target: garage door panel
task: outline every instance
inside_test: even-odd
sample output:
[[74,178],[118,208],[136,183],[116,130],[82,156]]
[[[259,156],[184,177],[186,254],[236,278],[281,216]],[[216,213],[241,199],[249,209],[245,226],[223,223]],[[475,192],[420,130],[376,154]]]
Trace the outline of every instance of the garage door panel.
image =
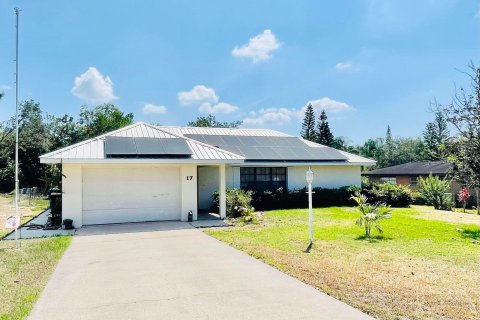
[[154,168],[89,168],[83,170],[83,221],[85,225],[92,224],[169,220],[180,220],[180,201],[179,168],[171,167],[158,167]]

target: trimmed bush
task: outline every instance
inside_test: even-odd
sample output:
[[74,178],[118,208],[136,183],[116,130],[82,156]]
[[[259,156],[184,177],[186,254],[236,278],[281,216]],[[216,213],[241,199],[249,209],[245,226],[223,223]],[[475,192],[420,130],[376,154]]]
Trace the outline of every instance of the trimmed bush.
[[[232,189],[226,189],[226,213],[228,218],[234,218],[241,217],[243,211],[253,209],[251,205],[253,192],[234,188]],[[215,192],[212,196],[213,202],[212,211],[219,212],[219,193]]]
[[[281,188],[274,191],[266,191],[253,194],[252,204],[255,208],[263,210],[285,209],[302,208],[307,208],[308,206],[307,189],[285,190]],[[350,198],[358,189],[358,187],[342,187],[337,189],[319,188],[313,188],[312,203],[314,207],[343,206],[350,206],[354,204]]]
[[414,201],[414,196],[411,190],[406,186],[400,185],[396,185],[389,183],[374,183],[366,182],[362,187],[362,194],[366,195],[368,203],[383,203],[390,206],[395,207],[409,207]]

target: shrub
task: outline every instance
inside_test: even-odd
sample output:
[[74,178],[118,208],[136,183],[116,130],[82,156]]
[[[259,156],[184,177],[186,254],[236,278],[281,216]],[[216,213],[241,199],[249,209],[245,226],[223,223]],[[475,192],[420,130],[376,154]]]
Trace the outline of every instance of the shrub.
[[358,193],[351,198],[357,203],[357,208],[361,213],[360,217],[356,220],[356,224],[360,226],[364,226],[365,230],[365,238],[371,238],[371,231],[372,227],[375,227],[379,233],[383,233],[380,224],[380,220],[385,219],[391,218],[391,208],[385,204],[380,202],[373,204],[367,203],[367,197],[362,194]]
[[263,211],[259,213],[255,212],[255,208],[253,207],[237,207],[236,209],[240,214],[240,218],[238,219],[244,223],[256,223],[261,219],[263,219],[264,215]]
[[470,194],[468,189],[464,187],[459,191],[458,195],[458,199],[462,204],[464,214],[465,212],[466,208],[469,197],[470,199]]
[[362,190],[362,194],[366,195],[368,203],[384,203],[387,205],[395,207],[408,207],[412,204],[414,200],[414,196],[411,190],[406,186],[400,185],[396,185],[389,183],[371,183],[369,182],[363,186]]
[[[226,211],[227,217],[234,218],[241,217],[244,210],[250,210],[251,206],[253,192],[234,188],[232,189],[226,189]],[[219,212],[219,193],[215,192],[212,196],[213,202],[212,210],[218,212]]]
[[[303,208],[308,208],[307,188],[291,190],[285,190],[282,188],[272,191],[257,192],[253,194],[252,206],[264,210],[284,209]],[[313,188],[312,203],[314,207],[341,206],[346,206],[354,204],[350,199],[350,198],[359,187],[342,187],[337,189],[321,188]]]
[[428,205],[433,205],[435,209],[440,210],[452,210],[454,205],[452,199],[451,194],[447,193],[450,191],[450,180],[443,180],[436,176],[432,176],[431,174],[426,178],[420,178],[419,181],[420,192],[422,197]]

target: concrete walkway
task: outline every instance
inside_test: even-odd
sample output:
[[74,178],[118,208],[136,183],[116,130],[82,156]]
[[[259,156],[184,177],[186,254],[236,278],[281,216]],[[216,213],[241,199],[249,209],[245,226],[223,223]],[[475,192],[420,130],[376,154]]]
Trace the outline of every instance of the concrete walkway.
[[[49,209],[40,214],[18,230],[18,234],[21,239],[35,238],[50,237],[60,235],[72,235],[75,233],[75,229],[69,230],[58,229],[54,230],[49,230],[37,229],[29,230],[28,226],[32,224],[39,225],[44,225],[47,223],[48,217],[50,214],[50,209]],[[15,234],[13,232],[4,238],[6,240],[12,240],[15,238]]]
[[28,319],[230,319],[356,319],[371,319],[367,315],[205,234],[187,223],[177,222],[163,222],[98,226],[79,229],[70,247],[63,257]]

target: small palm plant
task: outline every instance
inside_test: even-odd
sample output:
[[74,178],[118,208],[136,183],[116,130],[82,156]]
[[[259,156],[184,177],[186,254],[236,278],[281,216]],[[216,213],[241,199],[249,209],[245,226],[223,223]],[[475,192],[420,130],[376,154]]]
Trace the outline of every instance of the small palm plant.
[[357,204],[357,208],[361,213],[360,217],[356,221],[357,225],[365,227],[365,237],[370,239],[372,227],[375,227],[379,233],[383,233],[380,224],[380,220],[385,219],[391,218],[391,207],[383,203],[371,204],[367,203],[367,197],[362,194],[357,193],[351,197]]

